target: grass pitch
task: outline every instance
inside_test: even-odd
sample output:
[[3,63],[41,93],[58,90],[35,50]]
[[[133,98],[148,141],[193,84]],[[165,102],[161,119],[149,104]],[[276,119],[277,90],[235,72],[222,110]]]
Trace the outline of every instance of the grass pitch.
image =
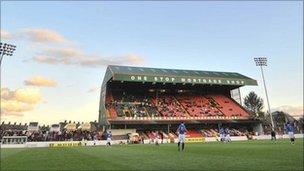
[[204,143],[187,144],[184,152],[177,151],[177,144],[161,144],[160,146],[150,145],[117,145],[107,149],[105,146],[91,147],[75,147],[53,148],[35,148],[13,149],[1,149],[1,170],[276,170],[303,170],[303,139],[297,139],[295,145],[291,145],[288,140],[280,140],[273,142],[268,140],[258,141],[251,141],[233,142],[225,144],[220,142]]

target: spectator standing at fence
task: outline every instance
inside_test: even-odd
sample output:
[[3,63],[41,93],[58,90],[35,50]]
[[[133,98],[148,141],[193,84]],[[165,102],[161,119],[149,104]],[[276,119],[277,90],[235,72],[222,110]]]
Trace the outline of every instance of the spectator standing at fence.
[[159,132],[157,131],[156,130],[154,135],[155,137],[155,144],[158,145],[159,145]]
[[272,141],[276,141],[276,131],[275,133],[274,129],[272,129],[271,134],[271,139]]
[[164,133],[163,132],[160,133],[161,138],[161,142],[163,145]]
[[223,142],[225,138],[225,131],[223,127],[221,127],[219,131],[220,133],[220,141]]

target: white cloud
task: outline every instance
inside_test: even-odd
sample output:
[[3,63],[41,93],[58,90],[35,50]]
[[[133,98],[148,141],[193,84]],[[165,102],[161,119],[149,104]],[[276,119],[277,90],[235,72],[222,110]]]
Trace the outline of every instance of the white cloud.
[[34,88],[21,88],[23,89],[18,89],[16,90],[14,95],[16,100],[24,103],[31,104],[35,104],[39,102],[40,100],[41,102],[41,94],[39,90],[40,89]]
[[[36,56],[32,58],[33,60],[39,63],[53,64],[53,65],[61,63],[60,62],[58,59],[43,55],[38,55],[40,56]],[[26,59],[25,62],[27,61]]]
[[143,57],[139,56],[135,54],[129,54],[125,57],[127,57],[128,61],[130,61],[135,64],[142,64],[144,61]]
[[[1,30],[1,36],[22,40],[30,41],[37,51],[37,55],[36,55],[31,59],[39,63],[51,64],[53,65],[57,64],[70,65],[74,65],[88,67],[95,67],[111,65],[125,65],[123,64],[132,65],[136,65],[144,63],[144,59],[141,55],[125,53],[125,54],[114,56],[103,56],[99,54],[94,54],[88,53],[84,51],[80,48],[75,46],[76,42],[67,39],[66,37],[54,30],[45,28],[23,28],[12,34],[5,31]],[[27,60],[23,60],[26,62]]]
[[12,34],[6,31],[1,29],[0,31],[0,35],[1,39],[11,39],[12,38]]
[[30,111],[22,116],[9,114],[11,115],[2,115],[1,117],[1,121],[10,122],[18,122],[26,123],[36,121],[40,123],[38,124],[53,124],[61,122],[65,120],[69,121],[69,120],[73,121],[88,122],[96,120],[98,120],[98,108],[99,102],[99,98],[96,98],[96,100],[88,101],[88,102],[81,105],[74,106],[73,108],[67,108],[64,110],[59,110],[55,108],[41,108]]
[[139,64],[143,62],[144,61],[143,57],[140,56],[135,54],[128,54],[115,57],[106,57],[99,55],[92,54],[88,54],[78,49],[69,47],[70,48],[49,48],[44,50],[39,54],[38,55],[33,57],[33,60],[40,63],[52,64],[75,65],[83,66],[88,67],[94,67],[110,65],[135,64]]
[[25,29],[21,29],[18,33],[19,37],[24,38],[30,41],[38,43],[68,43],[69,41],[62,35],[55,31],[50,29],[38,28],[27,28]]
[[29,79],[24,81],[24,84],[27,85],[32,86],[47,87],[53,87],[57,86],[57,82],[54,80],[46,78],[42,76],[35,76]]
[[6,115],[22,116],[24,112],[27,112],[33,110],[35,105],[41,102],[41,94],[38,88],[22,88],[14,90],[10,90],[9,88],[2,88],[1,91],[1,114]]
[[87,92],[88,93],[92,93],[97,91],[101,88],[99,87],[94,87],[90,88]]
[[293,116],[300,117],[298,116],[303,116],[303,106],[295,106],[286,105],[278,107],[277,107],[271,110],[274,112],[275,111],[282,111],[287,113]]
[[22,116],[22,112],[25,112],[33,110],[33,106],[26,103],[23,103],[19,101],[11,100],[8,101],[4,100],[1,105],[2,105],[2,109],[0,109],[4,111],[1,111],[5,114],[11,115],[15,115]]

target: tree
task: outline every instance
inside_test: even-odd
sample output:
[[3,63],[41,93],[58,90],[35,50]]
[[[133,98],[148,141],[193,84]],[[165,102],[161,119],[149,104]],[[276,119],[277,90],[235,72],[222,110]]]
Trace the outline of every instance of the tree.
[[264,102],[262,98],[258,97],[258,96],[255,92],[251,91],[244,99],[244,107],[250,112],[251,116],[251,117],[256,118],[264,118],[264,112],[262,112],[262,110],[264,106]]
[[273,118],[275,126],[276,127],[280,129],[281,131],[284,130],[284,126],[287,121],[292,122],[295,124],[296,128],[296,130],[300,130],[302,129],[301,125],[301,121],[300,119],[298,120],[294,118],[294,117],[287,113],[283,111],[276,111],[272,113]]
[[290,121],[289,120],[287,117],[288,114],[282,111],[276,111],[272,113],[273,120],[275,125],[275,127],[281,127],[279,128],[284,129],[284,123],[285,125],[286,121]]

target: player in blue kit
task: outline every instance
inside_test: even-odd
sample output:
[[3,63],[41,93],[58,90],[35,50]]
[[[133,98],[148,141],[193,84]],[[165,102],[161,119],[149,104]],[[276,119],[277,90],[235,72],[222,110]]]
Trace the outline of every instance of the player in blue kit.
[[112,139],[112,134],[110,130],[109,130],[106,135],[107,140],[106,138],[107,141],[106,146],[109,146],[110,148]]
[[294,144],[295,142],[294,130],[295,128],[294,129],[294,124],[290,122],[287,122],[285,126],[286,132],[288,133],[291,143]]
[[180,151],[180,144],[182,144],[182,151],[184,150],[185,142],[185,135],[187,131],[187,130],[185,126],[183,121],[179,126],[177,130],[178,134],[178,151]]
[[230,142],[231,140],[230,135],[230,131],[228,127],[227,127],[224,132],[225,132],[225,139],[224,137],[225,141],[226,142]]

